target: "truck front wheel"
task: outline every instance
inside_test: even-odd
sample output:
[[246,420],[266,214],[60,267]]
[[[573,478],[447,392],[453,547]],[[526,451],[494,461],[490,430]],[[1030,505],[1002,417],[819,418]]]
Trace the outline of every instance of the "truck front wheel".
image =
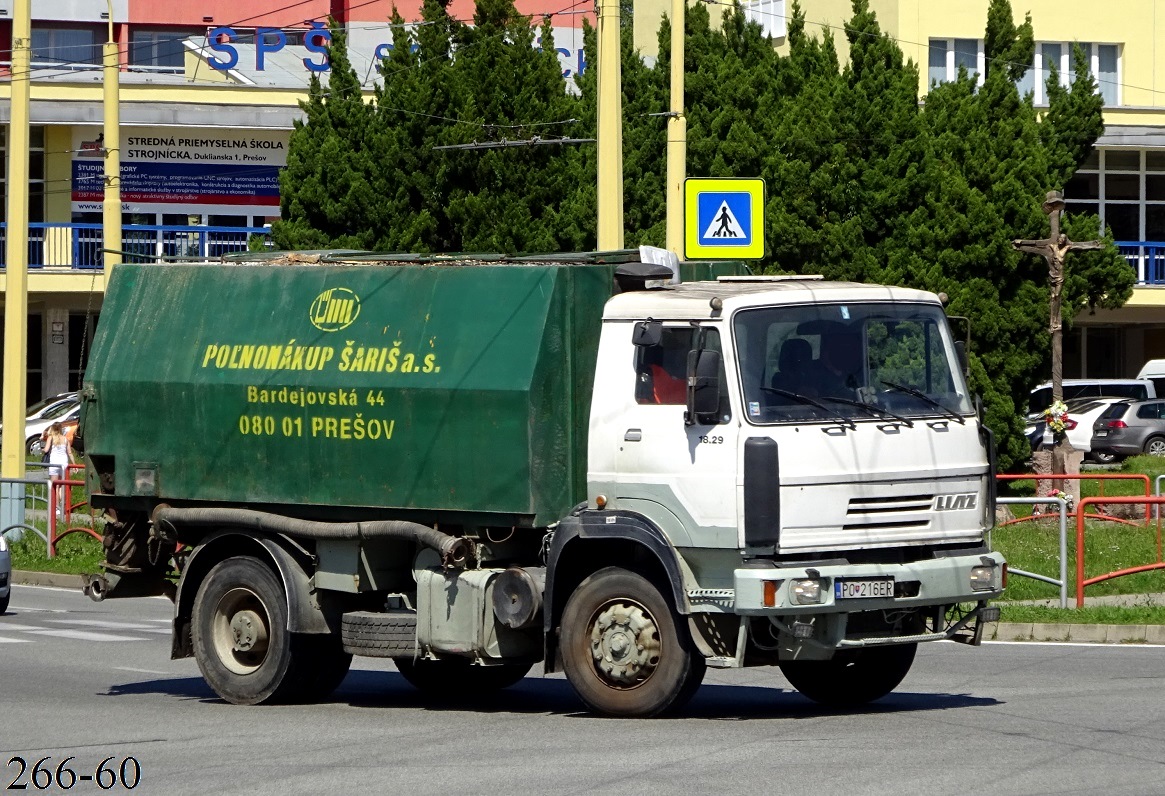
[[840,650],[828,661],[813,660],[781,661],[779,665],[785,677],[801,694],[817,703],[831,707],[850,707],[865,704],[887,695],[901,683],[910,669],[916,653],[917,644],[898,645]]
[[193,609],[192,624],[193,648],[198,665],[207,682],[220,697],[234,704],[253,704],[324,697],[332,691],[346,674],[351,658],[326,636],[298,636],[287,630],[287,602],[281,582],[270,569],[253,557],[227,558],[212,568],[199,587]]
[[704,672],[704,662],[686,634],[686,626],[677,623],[674,611],[657,588],[642,575],[610,566],[587,577],[568,599],[561,621],[561,650],[563,667],[573,688],[587,706],[597,712],[615,716],[652,716],[681,706],[697,690]]

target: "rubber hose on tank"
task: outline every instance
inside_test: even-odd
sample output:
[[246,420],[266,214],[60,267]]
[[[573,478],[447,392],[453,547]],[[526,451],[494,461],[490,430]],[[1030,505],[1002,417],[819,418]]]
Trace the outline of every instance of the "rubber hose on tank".
[[294,518],[248,509],[212,507],[178,508],[163,505],[156,508],[152,515],[153,523],[171,526],[189,525],[234,526],[272,533],[279,533],[319,540],[401,539],[414,542],[438,551],[446,565],[462,564],[468,559],[469,547],[467,540],[447,534],[414,522],[395,520],[378,520],[362,522],[328,523]]

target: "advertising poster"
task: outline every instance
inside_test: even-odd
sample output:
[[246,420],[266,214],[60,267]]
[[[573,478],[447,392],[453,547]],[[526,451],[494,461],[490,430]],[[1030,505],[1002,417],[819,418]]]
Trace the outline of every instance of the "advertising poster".
[[[147,127],[125,127],[121,129],[121,193],[124,212],[159,213],[193,213],[272,216],[279,213],[278,170],[285,165],[290,130],[241,130]],[[96,212],[102,209],[104,165],[103,142],[98,128],[74,128],[71,189],[73,212]]]

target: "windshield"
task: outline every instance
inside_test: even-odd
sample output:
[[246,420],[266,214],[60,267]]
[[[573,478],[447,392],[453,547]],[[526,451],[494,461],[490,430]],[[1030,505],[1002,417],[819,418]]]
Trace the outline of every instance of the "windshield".
[[967,389],[958,366],[946,318],[938,306],[919,304],[865,303],[758,308],[737,313],[734,320],[734,334],[745,402],[745,414],[754,423],[874,419],[885,421],[887,417],[947,416],[956,419],[972,411]]

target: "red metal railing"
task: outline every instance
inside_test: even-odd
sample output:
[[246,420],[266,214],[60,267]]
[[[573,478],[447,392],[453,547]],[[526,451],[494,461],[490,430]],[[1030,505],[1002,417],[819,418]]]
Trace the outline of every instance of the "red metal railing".
[[[48,508],[48,554],[50,558],[56,557],[58,541],[71,534],[78,533],[86,534],[101,542],[103,537],[91,526],[95,523],[92,510],[89,511],[90,526],[68,526],[61,531],[58,526],[58,500],[62,503],[60,512],[63,518],[71,518],[76,509],[88,506],[88,500],[73,501],[73,487],[85,487],[82,480],[65,478],[49,480]],[[66,471],[84,471],[84,465],[69,464]]]
[[[1079,501],[1074,512],[1079,520],[1085,516],[1092,519],[1131,525],[1148,525],[1150,521],[1148,506],[1152,501],[1151,483],[1148,475],[1138,474],[1001,474],[996,476],[997,481],[1050,481],[1059,480],[1086,481],[1096,481],[1098,492],[1097,499],[1090,498]],[[1144,522],[1138,522],[1101,513],[1086,514],[1085,503],[1091,505],[1110,502],[1146,504],[1145,517]],[[1126,500],[1107,500],[1105,493],[1105,481],[1138,480],[1143,483],[1145,500],[1137,498]],[[998,524],[999,527],[1039,519],[1044,515],[1034,513],[1030,516],[1016,518]]]
[[1084,588],[1090,585],[1123,576],[1152,570],[1165,569],[1165,556],[1163,556],[1161,519],[1158,515],[1156,536],[1157,552],[1157,563],[1150,564],[1114,571],[1086,579],[1084,576],[1085,542],[1084,532],[1085,528],[1086,506],[1102,503],[1131,504],[1146,504],[1146,523],[1147,525],[1150,513],[1147,506],[1165,504],[1165,497],[1155,497],[1143,498],[1135,496],[1119,497],[1098,497],[1083,498],[1078,505],[1076,516],[1076,607],[1081,608],[1084,604]]

